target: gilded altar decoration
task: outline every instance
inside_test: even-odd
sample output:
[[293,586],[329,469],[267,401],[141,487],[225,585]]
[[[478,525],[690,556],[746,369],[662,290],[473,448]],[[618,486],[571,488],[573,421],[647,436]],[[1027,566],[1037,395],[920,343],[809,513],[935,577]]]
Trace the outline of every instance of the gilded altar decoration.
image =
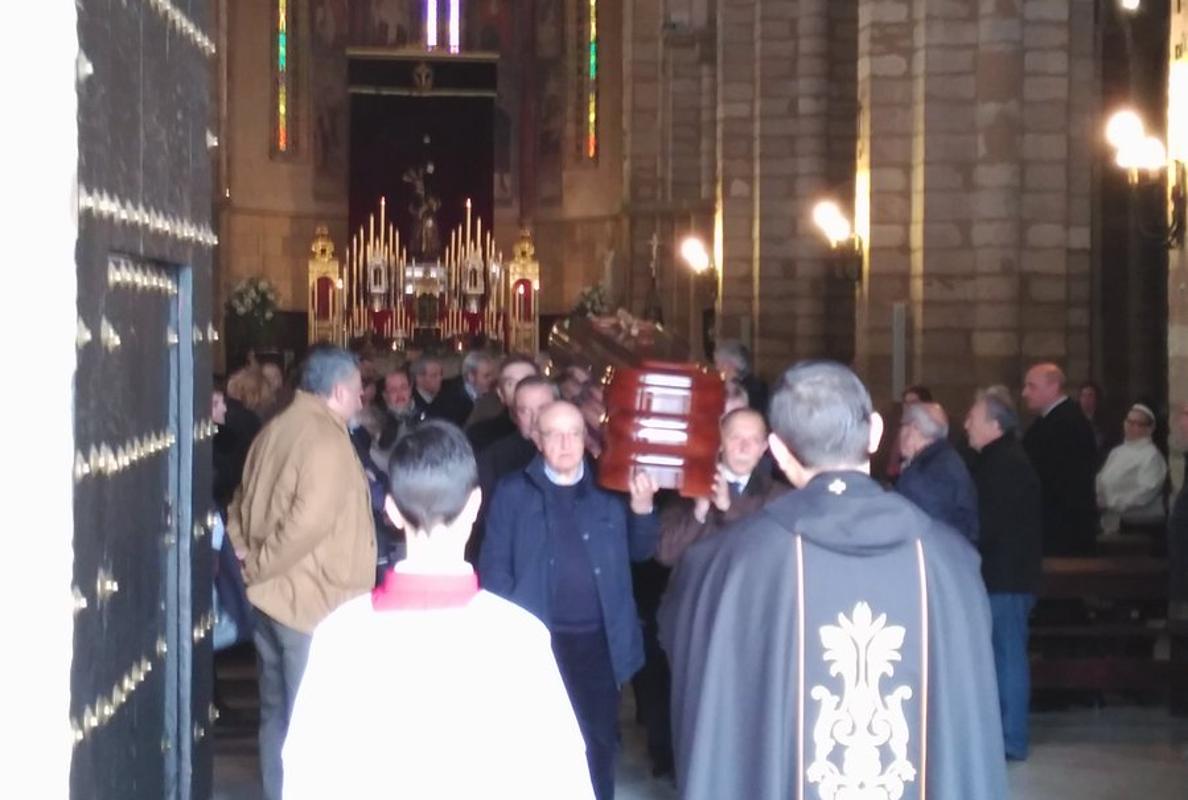
[[[914,695],[910,686],[900,685],[884,696],[880,681],[893,676],[905,638],[905,627],[887,624],[885,613],[875,618],[868,603],[859,602],[848,619],[844,613],[838,615],[838,625],[821,626],[820,635],[825,661],[831,664],[829,675],[842,678],[842,692],[839,697],[823,685],[813,686],[810,695],[818,704],[818,717],[813,729],[814,757],[805,774],[809,783],[817,784],[820,800],[898,800],[903,796],[905,783],[915,780],[916,770],[908,759],[907,749],[910,733],[902,705]],[[884,767],[884,756],[889,754],[890,760]]]
[[387,200],[381,197],[378,210],[353,235],[342,263],[332,258],[333,246],[321,227],[313,243],[309,270],[310,312],[310,341],[326,340],[341,344],[366,337],[387,343],[396,351],[409,344],[430,345],[448,343],[462,347],[466,341],[480,336],[500,343],[507,349],[535,352],[538,348],[540,269],[529,232],[523,231],[510,264],[497,249],[492,232],[473,216],[470,200],[466,201],[464,222],[443,238],[437,222],[440,201],[426,190],[426,177],[432,174],[431,165],[404,174],[414,190],[415,200],[408,209],[412,234],[407,246],[395,222],[389,218]]

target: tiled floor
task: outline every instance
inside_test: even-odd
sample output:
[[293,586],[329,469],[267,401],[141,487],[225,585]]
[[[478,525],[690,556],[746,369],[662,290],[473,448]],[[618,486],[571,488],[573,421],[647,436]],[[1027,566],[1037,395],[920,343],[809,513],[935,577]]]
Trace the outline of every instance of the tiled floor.
[[[1111,707],[1098,711],[1089,710],[1042,714],[1033,716],[1033,749],[1030,761],[1010,767],[1010,782],[1013,800],[1185,800],[1188,796],[1188,720],[1173,720],[1159,708]],[[651,779],[641,730],[630,721],[630,696],[623,705],[624,752],[619,765],[617,800],[675,800],[678,794],[670,782]],[[254,737],[220,738],[215,769],[215,800],[258,800]]]

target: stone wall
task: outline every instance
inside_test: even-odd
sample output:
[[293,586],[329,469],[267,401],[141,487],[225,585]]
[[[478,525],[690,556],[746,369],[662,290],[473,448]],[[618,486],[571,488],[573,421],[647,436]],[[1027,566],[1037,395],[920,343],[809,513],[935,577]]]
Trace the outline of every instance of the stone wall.
[[313,154],[312,93],[314,68],[308,3],[298,3],[295,43],[296,99],[291,111],[295,132],[295,152],[279,158],[271,153],[273,118],[271,72],[272,3],[226,3],[226,49],[221,50],[226,77],[219,88],[225,103],[227,125],[220,133],[223,196],[219,208],[219,234],[214,307],[217,320],[221,320],[223,303],[236,282],[251,275],[265,277],[277,287],[281,309],[304,312],[307,304],[306,264],[316,225],[326,223],[340,253],[347,241],[346,174],[342,174],[342,190],[336,198],[320,190]]
[[859,104],[861,108],[857,199],[859,226],[866,248],[865,279],[860,296],[857,363],[877,395],[885,398],[892,391],[892,307],[901,302],[908,308],[905,381],[927,383],[952,410],[966,407],[973,387],[1000,382],[1017,387],[1028,362],[1055,359],[1074,377],[1089,373],[1090,240],[1092,155],[1088,141],[1097,128],[1097,93],[1091,78],[1094,48],[1092,0],[1030,0],[1026,2],[979,3],[974,0],[859,0]]

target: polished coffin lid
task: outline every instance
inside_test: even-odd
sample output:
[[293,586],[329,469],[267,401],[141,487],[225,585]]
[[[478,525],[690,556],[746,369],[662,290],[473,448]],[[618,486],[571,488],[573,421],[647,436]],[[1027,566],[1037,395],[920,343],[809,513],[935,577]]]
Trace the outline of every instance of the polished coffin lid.
[[620,314],[614,318],[572,318],[556,325],[550,336],[550,353],[559,366],[580,366],[604,383],[605,413],[603,427],[605,446],[598,463],[599,482],[607,488],[628,492],[632,476],[640,469],[651,474],[661,488],[675,489],[688,498],[711,495],[719,447],[719,422],[726,396],[720,375],[687,361],[687,349],[659,325]]

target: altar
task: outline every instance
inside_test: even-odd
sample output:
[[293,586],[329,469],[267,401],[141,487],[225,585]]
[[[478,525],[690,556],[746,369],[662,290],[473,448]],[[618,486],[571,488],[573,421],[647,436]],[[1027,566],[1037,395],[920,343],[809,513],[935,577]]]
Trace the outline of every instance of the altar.
[[411,256],[396,224],[389,217],[386,199],[381,198],[377,209],[352,237],[341,262],[325,226],[319,227],[311,247],[309,266],[308,328],[311,342],[328,341],[345,346],[363,339],[399,352],[407,347],[465,349],[475,346],[495,344],[508,351],[536,352],[538,348],[540,269],[529,231],[522,231],[511,258],[506,260],[480,218],[473,218],[468,200],[463,224],[449,233],[443,248],[436,223],[437,199],[427,192],[423,173],[412,171],[405,178],[418,185],[419,203],[411,209],[416,225]]

